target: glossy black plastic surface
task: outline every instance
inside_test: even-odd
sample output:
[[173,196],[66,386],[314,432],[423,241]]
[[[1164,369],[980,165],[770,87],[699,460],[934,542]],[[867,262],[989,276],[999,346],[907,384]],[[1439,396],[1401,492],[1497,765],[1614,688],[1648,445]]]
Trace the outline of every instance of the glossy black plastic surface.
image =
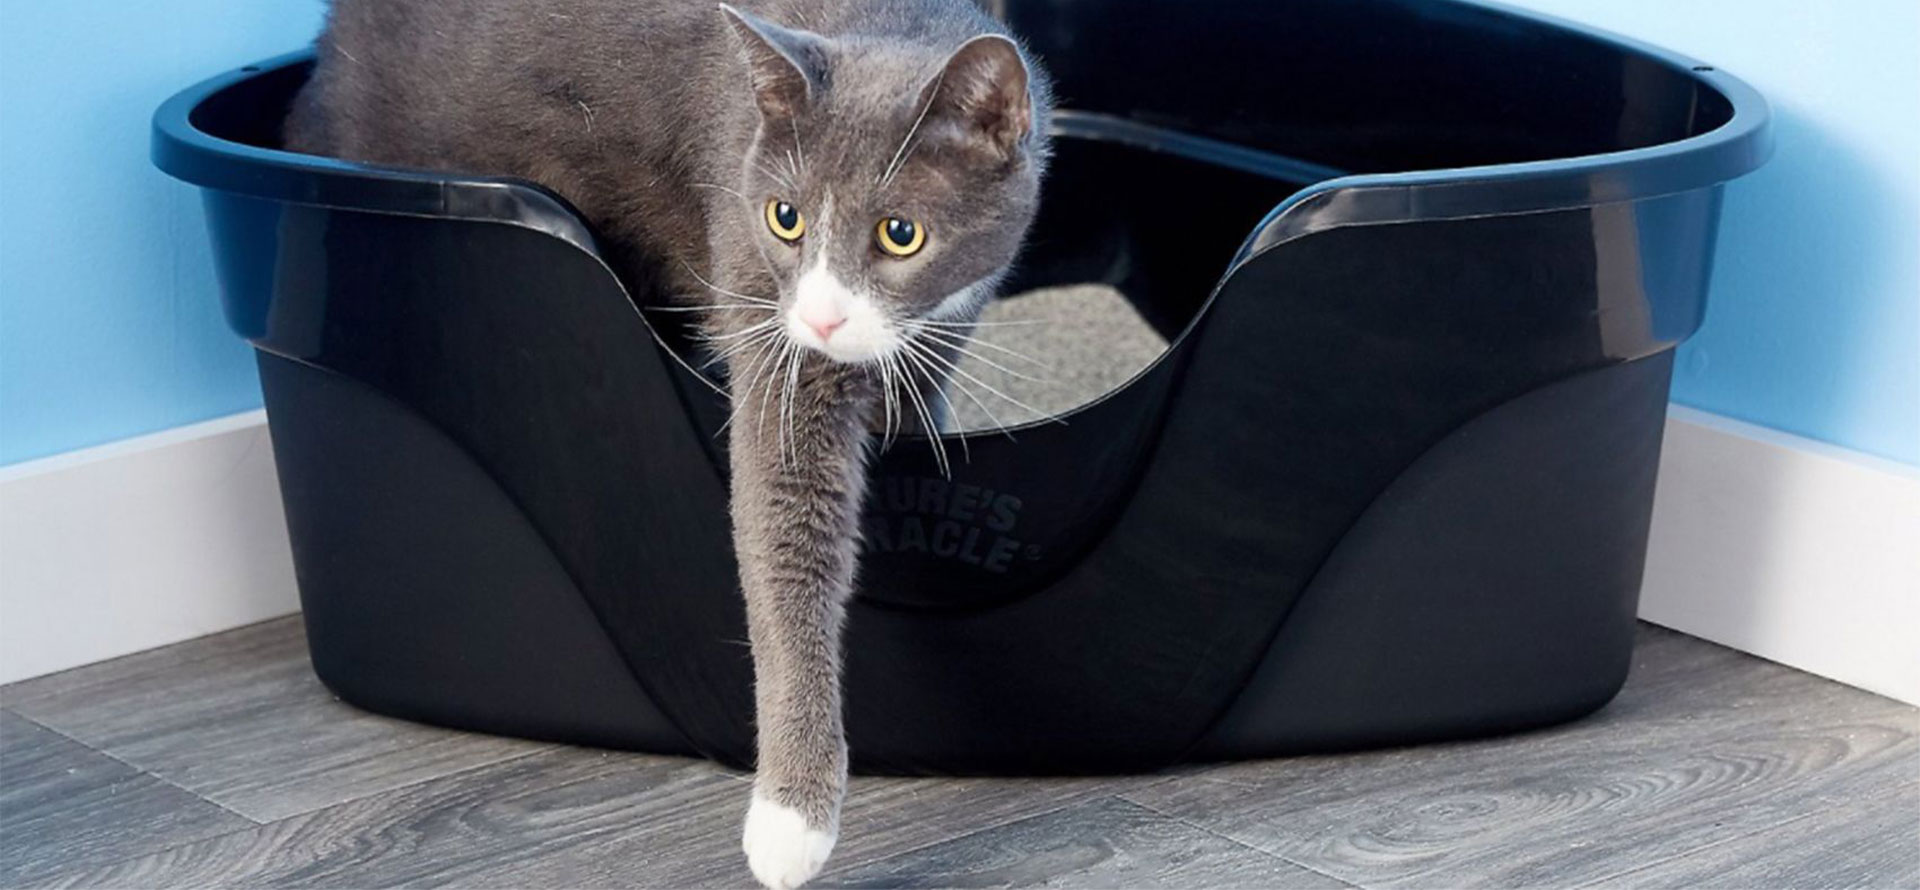
[[[1625,674],[1672,348],[1703,314],[1722,184],[1766,155],[1766,106],[1739,82],[1685,59],[1494,8],[1412,0],[1174,3],[1054,0],[1002,4],[1061,82],[1058,158],[1018,287],[1094,280],[1116,285],[1175,345],[1125,387],[1061,419],[965,441],[969,457],[943,479],[923,442],[903,441],[878,459],[867,519],[869,545],[850,625],[846,708],[856,765],[886,772],[1069,772],[1148,769],[1185,757],[1224,757],[1460,736],[1565,720],[1605,703]],[[259,350],[317,669],[344,698],[389,713],[477,729],[745,760],[751,748],[749,671],[727,528],[720,397],[673,356],[674,331],[654,326],[599,257],[590,231],[559,197],[516,180],[367,167],[275,151],[277,124],[308,66],[296,55],[210,81],[173,99],[156,115],[155,163],[206,191],[228,319]]]

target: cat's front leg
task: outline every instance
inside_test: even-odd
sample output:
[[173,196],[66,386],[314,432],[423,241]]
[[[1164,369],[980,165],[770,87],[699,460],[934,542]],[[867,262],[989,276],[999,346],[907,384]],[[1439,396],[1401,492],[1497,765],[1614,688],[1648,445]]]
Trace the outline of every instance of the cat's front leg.
[[836,841],[847,770],[840,695],[841,631],[857,558],[858,522],[866,476],[867,419],[878,392],[860,369],[834,363],[810,352],[799,355],[795,374],[754,374],[751,367],[736,368],[735,415],[729,428],[734,536],[754,664],[758,758],[754,789],[743,832],[743,846],[755,878],[777,890],[799,886],[821,870]]

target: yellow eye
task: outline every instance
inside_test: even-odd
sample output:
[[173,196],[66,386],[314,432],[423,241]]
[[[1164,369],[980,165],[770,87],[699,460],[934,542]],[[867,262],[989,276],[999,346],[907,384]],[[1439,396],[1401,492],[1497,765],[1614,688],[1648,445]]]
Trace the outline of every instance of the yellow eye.
[[765,206],[765,216],[769,229],[779,238],[789,243],[796,242],[805,234],[806,227],[805,220],[796,207],[778,199],[770,199]]
[[925,243],[926,235],[924,228],[913,221],[888,216],[879,221],[876,228],[876,240],[883,251],[892,256],[902,258],[911,256],[919,251]]

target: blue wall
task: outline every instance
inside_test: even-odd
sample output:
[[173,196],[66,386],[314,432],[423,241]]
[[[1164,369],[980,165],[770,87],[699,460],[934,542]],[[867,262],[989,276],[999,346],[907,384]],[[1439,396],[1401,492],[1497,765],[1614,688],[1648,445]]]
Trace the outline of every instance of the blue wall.
[[[259,398],[249,356],[220,321],[197,201],[190,189],[162,177],[146,162],[148,115],[167,94],[205,75],[307,43],[321,21],[319,0],[5,0],[0,3],[0,421],[0,465],[255,407]],[[1776,104],[1779,153],[1769,168],[1730,187],[1712,304],[1705,328],[1682,352],[1674,395],[1683,403],[1920,465],[1920,161],[1920,87],[1912,48],[1920,43],[1920,4],[1910,0],[1520,0],[1531,8],[1606,27],[1701,57],[1751,80]]]
[[1513,0],[1522,6],[1636,37],[1701,59],[1742,77],[1766,95],[1774,109],[1777,153],[1767,167],[1729,186],[1710,306],[1704,327],[1679,353],[1673,397],[1681,403],[1920,466],[1920,61],[1920,1],[1897,0]]
[[319,0],[0,0],[0,465],[257,407],[260,399],[250,354],[221,321],[197,194],[160,174],[147,162],[149,117],[171,92],[230,67],[310,43],[322,20]]

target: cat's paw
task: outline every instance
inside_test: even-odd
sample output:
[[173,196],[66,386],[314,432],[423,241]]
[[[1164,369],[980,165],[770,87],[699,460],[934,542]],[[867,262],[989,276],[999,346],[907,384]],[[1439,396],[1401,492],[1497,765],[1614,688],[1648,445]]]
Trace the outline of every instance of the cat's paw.
[[752,874],[769,890],[793,890],[818,874],[828,858],[837,839],[834,831],[811,828],[799,811],[763,797],[755,792],[744,824],[743,847]]

